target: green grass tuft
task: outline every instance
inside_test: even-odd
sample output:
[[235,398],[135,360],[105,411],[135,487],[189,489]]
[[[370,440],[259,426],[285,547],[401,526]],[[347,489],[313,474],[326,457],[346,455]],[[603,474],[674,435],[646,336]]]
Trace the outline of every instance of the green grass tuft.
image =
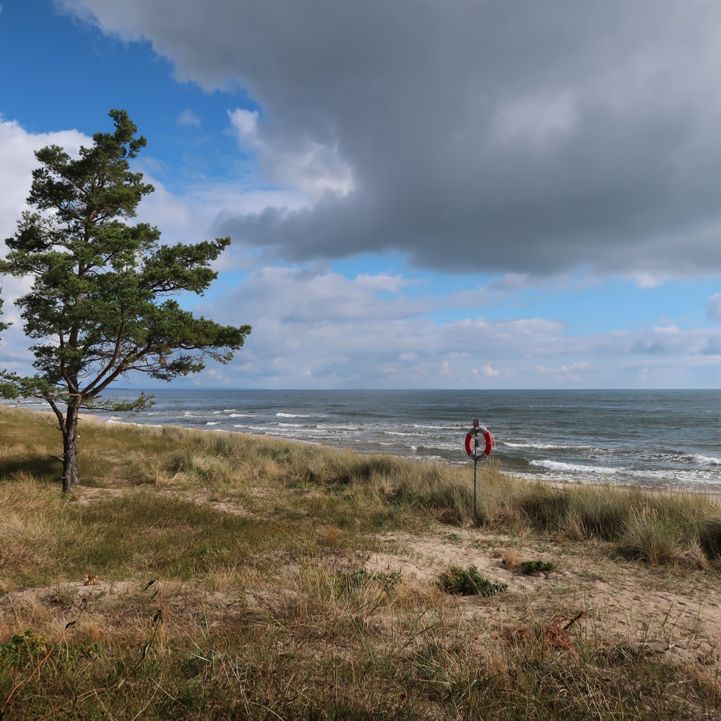
[[469,566],[466,570],[456,566],[450,566],[441,576],[439,582],[441,589],[448,594],[468,596],[477,595],[489,597],[506,591],[508,587],[506,583],[492,581],[483,577],[475,566]]
[[524,561],[518,566],[521,574],[529,576],[536,575],[542,573],[549,573],[555,570],[554,564],[541,560]]

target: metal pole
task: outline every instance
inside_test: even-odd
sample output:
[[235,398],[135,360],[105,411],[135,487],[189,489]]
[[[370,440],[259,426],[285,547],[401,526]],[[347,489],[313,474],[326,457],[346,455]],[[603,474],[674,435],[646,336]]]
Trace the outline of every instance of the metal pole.
[[475,523],[477,519],[477,474],[478,452],[478,428],[474,428],[474,467],[473,490],[473,519]]

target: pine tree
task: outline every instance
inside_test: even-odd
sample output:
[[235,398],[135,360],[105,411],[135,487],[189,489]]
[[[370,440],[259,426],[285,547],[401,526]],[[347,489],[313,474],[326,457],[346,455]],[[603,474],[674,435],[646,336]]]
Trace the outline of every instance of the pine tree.
[[250,331],[249,325],[224,326],[183,309],[174,297],[183,292],[202,294],[218,274],[209,267],[230,242],[228,237],[194,244],[160,245],[160,230],[146,223],[130,223],[142,198],[154,190],[141,174],[131,171],[129,162],[147,144],[124,110],[111,110],[114,133],[95,133],[91,147],[81,147],[78,157],[73,158],[61,147],[52,145],[35,152],[40,165],[34,172],[27,211],[23,214],[14,236],[5,241],[10,251],[0,263],[0,273],[33,278],[32,290],[17,302],[34,355],[35,374],[26,378],[7,371],[0,372],[0,392],[7,396],[41,398],[48,402],[57,418],[63,441],[63,492],[78,482],[78,417],[82,408],[129,410],[146,407],[151,400],[143,394],[131,403],[107,403],[100,395],[117,379],[135,371],[163,381],[203,370],[207,357],[227,364]]

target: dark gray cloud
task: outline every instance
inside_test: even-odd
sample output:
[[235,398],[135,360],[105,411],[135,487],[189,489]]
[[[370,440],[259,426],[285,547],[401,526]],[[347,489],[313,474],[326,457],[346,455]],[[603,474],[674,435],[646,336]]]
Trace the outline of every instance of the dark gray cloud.
[[335,188],[322,174],[353,179],[351,192],[316,195],[310,208],[292,210],[270,209],[255,216],[224,214],[224,229],[245,243],[273,248],[289,259],[334,258],[365,251],[401,250],[419,265],[440,269],[548,274],[580,265],[601,272],[670,276],[721,271],[721,135],[718,131],[721,119],[721,5],[707,0],[608,0],[598,3],[558,0],[511,2],[504,0],[366,0],[352,3],[325,0],[63,0],[61,5],[126,38],[145,38],[174,63],[178,77],[211,87],[245,86],[264,109],[252,139],[271,176],[304,187]]

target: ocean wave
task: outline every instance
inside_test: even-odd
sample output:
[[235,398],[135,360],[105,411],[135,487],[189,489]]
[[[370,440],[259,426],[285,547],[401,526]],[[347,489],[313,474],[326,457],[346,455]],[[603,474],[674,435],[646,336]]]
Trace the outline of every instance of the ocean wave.
[[274,416],[281,418],[309,418],[313,417],[312,415],[298,414],[289,413],[285,412],[277,412]]
[[412,433],[397,431],[392,431],[384,430],[383,433],[385,435],[395,436],[412,437],[418,437],[418,433]]
[[717,466],[721,465],[721,457],[710,456],[703,454],[696,454],[686,453],[682,451],[669,451],[662,453],[657,453],[645,454],[645,458],[652,461],[691,464],[703,466]]
[[700,465],[716,466],[721,465],[721,458],[712,456],[708,456],[701,454],[694,454],[692,458],[694,462]]
[[419,429],[438,430],[455,430],[461,432],[457,425],[450,426],[446,425],[445,426],[433,425],[413,424],[413,428]]
[[255,417],[255,414],[247,413],[234,413],[236,412],[228,414],[230,418],[232,418],[249,417],[247,418]]
[[205,424],[205,425],[210,426],[214,426],[219,424],[219,422],[217,421],[207,421]]
[[707,471],[699,469],[693,470],[669,470],[647,469],[634,469],[625,474],[639,482],[647,481],[662,482],[672,487],[677,487],[679,484],[691,486],[721,486],[721,480],[716,471]]
[[419,447],[423,448],[447,451],[452,453],[456,452],[466,455],[463,447],[463,443],[447,443],[440,441],[430,440],[432,441]]
[[548,470],[567,473],[587,473],[604,475],[608,475],[625,472],[625,468],[616,468],[600,466],[588,466],[580,464],[568,463],[550,460],[531,460],[530,465],[547,469]]
[[573,445],[553,444],[526,442],[528,443],[505,441],[500,441],[498,444],[512,448],[523,448],[543,450],[603,450],[601,449],[595,449],[591,446],[579,445]]
[[429,454],[428,455],[424,454],[421,460],[428,461],[444,462],[448,459],[446,459],[442,456],[439,455]]

